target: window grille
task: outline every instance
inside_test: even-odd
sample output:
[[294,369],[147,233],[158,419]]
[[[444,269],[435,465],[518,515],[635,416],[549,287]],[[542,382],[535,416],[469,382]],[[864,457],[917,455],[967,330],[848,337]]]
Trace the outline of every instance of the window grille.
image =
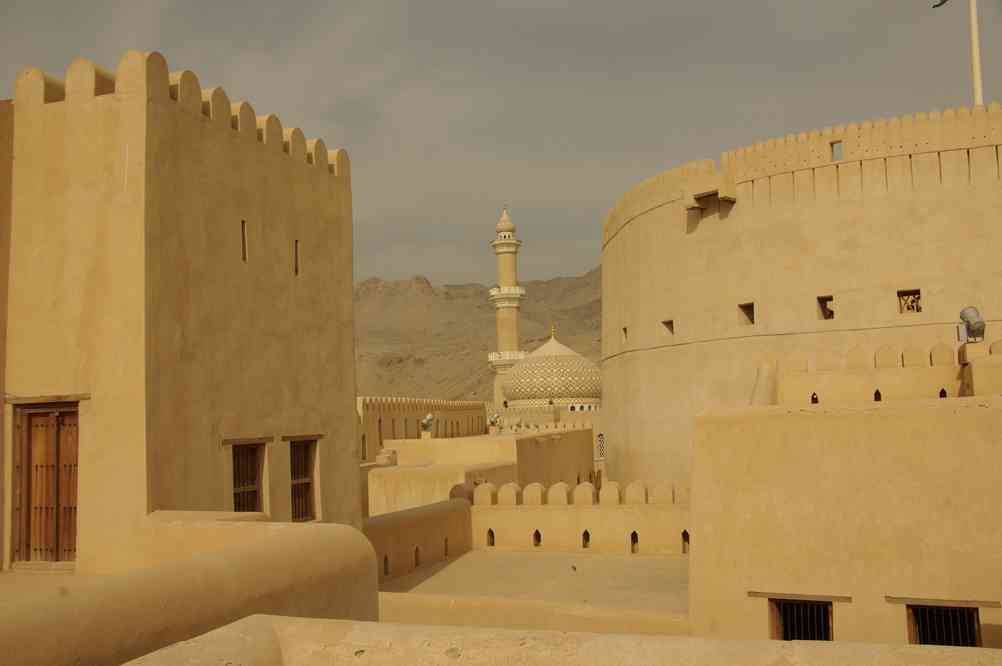
[[261,501],[261,455],[263,448],[263,444],[242,444],[232,446],[233,464],[233,477],[234,511],[239,512],[258,512],[262,510]]
[[290,443],[291,490],[292,494],[292,522],[302,522],[314,520],[313,462],[315,441],[295,441]]
[[897,292],[900,313],[922,313],[921,290],[915,290],[903,290]]
[[798,601],[779,599],[772,599],[771,603],[773,610],[773,616],[775,624],[773,634],[775,638],[788,641],[795,640],[832,641],[832,603],[821,601]]
[[908,606],[910,618],[912,643],[926,645],[964,646],[975,647],[981,645],[979,608],[926,606]]

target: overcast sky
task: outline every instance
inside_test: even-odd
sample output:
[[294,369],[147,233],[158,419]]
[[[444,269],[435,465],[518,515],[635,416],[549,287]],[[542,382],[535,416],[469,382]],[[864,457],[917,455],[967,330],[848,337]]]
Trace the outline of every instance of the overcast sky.
[[[488,245],[502,204],[507,203],[524,243],[519,261],[524,279],[579,274],[599,264],[601,225],[608,210],[631,185],[671,166],[776,136],[843,123],[970,104],[967,0],[933,10],[931,0],[668,0],[480,2],[476,0],[391,0],[221,3],[191,2],[3,0],[0,10],[0,98],[12,96],[16,71],[28,64],[61,77],[72,58],[83,55],[112,70],[126,48],[162,51],[172,70],[192,69],[205,87],[222,85],[233,100],[248,99],[259,114],[275,112],[285,125],[349,150],[353,164],[356,277],[400,278],[422,273],[438,283],[494,281],[494,260]],[[1002,0],[981,0],[986,98],[1002,98]]]

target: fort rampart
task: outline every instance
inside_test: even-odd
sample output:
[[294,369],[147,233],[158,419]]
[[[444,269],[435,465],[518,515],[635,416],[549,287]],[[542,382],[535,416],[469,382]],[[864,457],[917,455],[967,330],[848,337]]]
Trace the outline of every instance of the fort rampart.
[[356,399],[356,410],[359,424],[357,444],[362,462],[375,459],[386,440],[417,438],[421,436],[421,420],[429,413],[433,418],[431,436],[438,438],[462,437],[485,434],[487,426],[486,403],[474,401],[456,401],[400,397],[377,397],[361,396]]
[[475,489],[472,511],[473,549],[496,548],[500,550],[637,554],[687,554],[689,545],[688,488],[667,483],[649,485],[641,481],[635,481],[622,488],[618,482],[606,482],[599,492],[587,481],[574,487],[560,482],[547,488],[536,482],[523,487],[510,483],[497,488],[492,484],[481,484]]
[[966,306],[978,306],[991,331],[1002,319],[1002,295],[996,249],[1002,246],[1002,197],[998,152],[1002,137],[1002,106],[987,106],[834,127],[780,138],[723,154],[719,165],[710,160],[689,163],[646,180],[628,192],[609,212],[603,234],[603,432],[612,442],[606,464],[612,478],[687,478],[695,414],[714,407],[748,404],[754,394],[758,369],[791,354],[848,356],[855,348],[929,349],[942,344],[956,350],[958,313]]

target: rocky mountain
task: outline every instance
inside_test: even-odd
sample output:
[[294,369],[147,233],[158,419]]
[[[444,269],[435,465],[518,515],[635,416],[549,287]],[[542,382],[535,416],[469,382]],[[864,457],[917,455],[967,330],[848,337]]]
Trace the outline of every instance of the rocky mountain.
[[[477,400],[489,400],[492,393],[492,374],[487,363],[487,353],[495,349],[495,313],[488,299],[488,286],[476,284],[434,286],[423,275],[408,280],[392,281],[370,278],[356,285],[355,296],[357,380],[359,394]],[[581,276],[521,283],[527,292],[521,308],[520,333],[523,349],[531,351],[548,339],[551,324],[555,325],[560,341],[597,363],[600,356],[601,276],[597,268]]]

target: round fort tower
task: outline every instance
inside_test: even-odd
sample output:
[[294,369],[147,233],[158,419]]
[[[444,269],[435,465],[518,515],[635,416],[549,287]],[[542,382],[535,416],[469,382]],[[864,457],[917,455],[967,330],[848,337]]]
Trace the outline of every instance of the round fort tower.
[[[843,126],[787,137],[724,154],[720,163],[697,162],[669,170],[635,186],[611,209],[603,228],[602,271],[602,376],[608,476],[614,479],[687,480],[698,415],[707,409],[777,402],[776,376],[787,369],[841,373],[908,371],[909,358],[929,366],[929,349],[958,349],[957,314],[967,305],[978,306],[990,329],[1002,316],[1002,184],[999,172],[999,146],[1002,142],[1002,107],[995,105]],[[884,389],[883,400],[913,396],[915,383],[902,381],[899,389]],[[819,391],[822,405],[830,395],[807,386],[801,399],[806,406]]]

